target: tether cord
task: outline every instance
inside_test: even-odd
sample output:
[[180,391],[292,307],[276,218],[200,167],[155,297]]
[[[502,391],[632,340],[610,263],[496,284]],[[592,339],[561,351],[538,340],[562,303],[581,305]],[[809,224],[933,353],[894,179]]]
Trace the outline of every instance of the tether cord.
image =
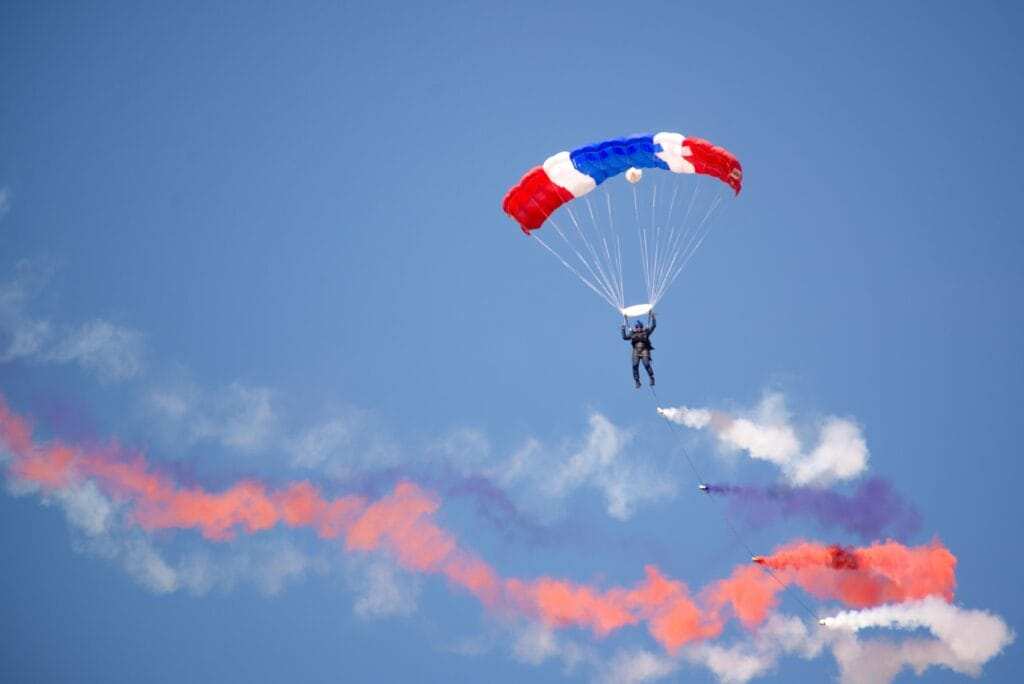
[[[812,619],[817,620],[818,616],[808,604],[795,592],[788,592],[790,586],[783,582],[769,566],[761,564],[756,564],[781,587],[783,594],[789,593]],[[720,515],[736,539],[752,558],[756,555],[727,514],[724,510],[720,510]],[[679,444],[685,458],[698,482],[698,486],[708,484],[702,477],[689,453],[681,439],[679,439]],[[666,423],[674,437],[680,437],[673,422],[666,418]],[[655,388],[651,386],[651,392],[656,408],[659,408],[659,401]],[[707,496],[711,497],[711,492],[707,490],[702,490]]]

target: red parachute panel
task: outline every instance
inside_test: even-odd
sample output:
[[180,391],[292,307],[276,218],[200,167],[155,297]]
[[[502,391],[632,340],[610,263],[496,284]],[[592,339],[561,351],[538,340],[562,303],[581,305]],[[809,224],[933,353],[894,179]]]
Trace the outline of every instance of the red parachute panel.
[[698,138],[686,138],[683,144],[691,150],[691,154],[685,158],[692,163],[697,174],[709,175],[718,178],[733,188],[738,195],[742,186],[742,166],[736,157],[726,149],[714,145],[708,141]]
[[573,195],[567,190],[553,183],[542,167],[538,166],[527,172],[517,184],[509,190],[502,203],[503,210],[517,221],[526,234],[540,227],[552,213],[565,203],[573,199]]

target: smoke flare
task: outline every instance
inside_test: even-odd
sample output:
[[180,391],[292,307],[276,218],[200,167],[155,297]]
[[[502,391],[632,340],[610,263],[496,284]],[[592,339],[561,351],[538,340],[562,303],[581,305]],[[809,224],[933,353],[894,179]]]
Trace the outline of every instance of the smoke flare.
[[857,608],[924,598],[933,594],[951,602],[955,585],[956,557],[937,541],[923,546],[909,547],[890,541],[859,548],[847,548],[835,545],[828,546],[809,542],[797,542],[786,545],[769,556],[758,557],[758,562],[771,569],[787,582],[795,582],[814,596],[837,599]]
[[917,601],[893,605],[886,605],[859,611],[846,611],[819,621],[826,627],[854,632],[869,628],[892,628],[908,631],[923,628],[928,630],[940,641],[944,648],[937,651],[933,648],[929,660],[975,676],[980,673],[981,665],[996,655],[1015,639],[1012,631],[999,617],[985,611],[962,609],[933,596]]
[[727,497],[731,507],[749,523],[755,525],[766,525],[779,518],[803,517],[812,519],[827,529],[839,529],[855,534],[865,543],[888,537],[906,539],[920,530],[921,520],[919,512],[900,497],[884,479],[875,477],[864,481],[850,496],[824,489],[807,487],[771,486],[767,487],[740,485],[712,484],[705,485],[704,490],[710,493]]
[[756,409],[747,415],[735,415],[705,408],[673,407],[658,407],[656,412],[671,422],[696,430],[709,429],[723,448],[746,452],[752,459],[770,462],[779,468],[790,483],[796,486],[823,486],[857,477],[866,469],[869,456],[867,445],[859,425],[850,419],[827,415],[818,425],[816,443],[806,449],[790,419],[783,396],[778,393],[766,394]]

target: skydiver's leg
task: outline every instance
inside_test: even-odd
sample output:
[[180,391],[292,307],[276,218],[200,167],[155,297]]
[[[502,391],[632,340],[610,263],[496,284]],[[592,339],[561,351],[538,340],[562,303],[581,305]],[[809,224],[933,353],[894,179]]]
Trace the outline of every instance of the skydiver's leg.
[[640,358],[636,353],[632,357],[632,370],[636,389],[637,388],[641,387],[639,369]]
[[653,386],[655,385],[655,378],[652,366],[651,359],[649,355],[645,355],[643,358],[644,367],[650,380],[650,385]]

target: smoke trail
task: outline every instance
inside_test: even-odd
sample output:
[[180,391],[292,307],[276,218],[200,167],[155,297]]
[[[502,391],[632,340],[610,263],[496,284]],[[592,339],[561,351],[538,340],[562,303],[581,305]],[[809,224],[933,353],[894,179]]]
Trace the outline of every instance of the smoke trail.
[[794,655],[806,659],[816,658],[827,644],[828,633],[819,629],[813,630],[800,618],[776,612],[755,630],[730,644],[714,643],[697,644],[683,651],[682,656],[690,662],[706,667],[724,684],[743,684],[772,670],[783,655]]
[[[886,684],[894,680],[905,667],[920,675],[929,667],[945,667],[965,675],[979,677],[983,666],[1015,639],[1013,633],[999,617],[983,611],[967,611],[946,603],[940,598],[932,597],[925,600],[844,613],[821,621],[825,626],[813,630],[801,619],[776,613],[755,630],[730,644],[700,643],[684,649],[681,654],[686,660],[709,668],[722,683],[742,684],[769,672],[783,655],[794,655],[807,659],[817,657],[825,648],[832,652],[840,669],[839,681],[845,684]],[[910,636],[899,639],[878,638],[860,639],[854,632],[868,627],[912,630],[921,627],[932,631],[933,637]]]
[[869,453],[860,426],[848,419],[828,415],[818,426],[817,442],[812,449],[806,451],[792,424],[782,394],[773,393],[766,395],[755,410],[748,415],[733,415],[708,409],[683,407],[671,408],[658,407],[657,412],[668,420],[692,429],[710,429],[720,444],[727,449],[745,451],[752,459],[767,461],[778,467],[791,484],[798,486],[824,486],[856,477],[866,469]]
[[339,541],[348,552],[386,552],[405,570],[444,577],[448,582],[472,595],[491,611],[534,619],[552,627],[585,627],[599,637],[632,625],[642,625],[670,653],[688,643],[719,636],[726,620],[734,615],[747,628],[757,627],[775,608],[783,584],[795,584],[817,596],[835,598],[857,607],[937,594],[951,599],[956,558],[937,542],[927,547],[907,548],[895,543],[850,550],[801,542],[786,547],[759,561],[777,571],[774,579],[755,565],[738,566],[731,575],[692,595],[684,583],[668,578],[656,566],[646,566],[644,579],[632,586],[606,588],[547,577],[532,579],[505,578],[435,521],[441,499],[410,481],[399,481],[390,492],[374,500],[358,495],[327,498],[308,480],[273,489],[256,480],[243,480],[216,494],[197,487],[182,487],[161,473],[153,471],[141,454],[126,459],[119,450],[83,449],[57,442],[34,443],[28,422],[11,412],[0,396],[0,444],[10,455],[9,476],[46,494],[56,494],[89,481],[118,503],[127,516],[125,522],[147,531],[174,529],[194,530],[210,541],[223,542],[242,532],[252,534],[279,526],[310,529],[322,538]]
[[[984,611],[961,609],[934,596],[921,600],[895,605],[886,605],[859,611],[846,611],[820,621],[826,627],[854,632],[869,628],[893,628],[901,630],[927,629],[941,642],[943,649],[930,644],[926,652],[920,648],[914,660],[915,669],[931,664],[945,665],[959,672],[977,676],[983,664],[999,653],[1015,639],[1014,634],[999,617]],[[876,654],[891,659],[898,670],[909,655],[905,646],[888,653],[876,648]]]
[[390,488],[398,481],[409,480],[438,492],[447,499],[463,499],[471,502],[476,514],[507,540],[519,540],[534,546],[553,546],[580,541],[582,530],[543,523],[519,507],[507,493],[490,478],[479,474],[464,474],[453,468],[442,466],[431,469],[396,466],[371,472],[352,480],[359,491],[378,492]]
[[935,594],[951,602],[955,585],[956,557],[937,541],[925,546],[909,547],[891,541],[860,548],[847,548],[835,545],[829,546],[807,542],[796,542],[783,547],[770,556],[756,557],[755,562],[771,568],[786,581],[796,583],[818,598],[833,598],[855,607],[864,607],[924,598]]
[[321,538],[341,540],[347,550],[355,552],[386,551],[406,570],[440,575],[477,598],[487,608],[541,620],[552,627],[586,627],[601,637],[625,626],[647,621],[651,634],[669,650],[694,639],[714,637],[722,630],[721,619],[713,614],[705,618],[682,583],[666,579],[655,567],[648,567],[646,580],[631,588],[602,589],[551,578],[527,580],[501,578],[491,566],[459,545],[456,538],[433,521],[440,502],[436,497],[408,481],[399,482],[390,493],[372,502],[362,495],[326,499],[313,484],[303,481],[273,491],[256,480],[244,480],[217,494],[195,487],[183,488],[151,469],[140,454],[123,461],[112,451],[83,451],[61,443],[33,444],[29,426],[0,400],[0,439],[13,457],[8,469],[11,476],[53,494],[84,480],[92,481],[127,508],[128,522],[145,530],[192,529],[211,541],[227,541],[242,531],[253,534],[280,525],[313,529]]
[[808,517],[826,528],[841,529],[857,535],[863,541],[873,541],[889,536],[904,540],[920,530],[921,519],[917,510],[901,498],[885,480],[875,477],[864,482],[850,495],[814,488],[780,486],[706,485],[706,492],[729,497],[731,507],[751,525],[766,525],[779,518]]

